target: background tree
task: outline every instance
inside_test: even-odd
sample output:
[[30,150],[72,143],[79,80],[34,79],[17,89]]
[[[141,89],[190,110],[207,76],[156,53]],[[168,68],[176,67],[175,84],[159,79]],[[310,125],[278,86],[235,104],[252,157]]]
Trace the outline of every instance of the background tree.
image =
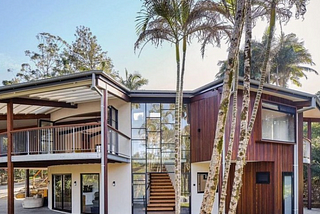
[[144,85],[148,84],[148,80],[144,78],[143,78],[141,74],[137,72],[132,73],[128,73],[127,69],[125,69],[125,79],[120,76],[118,72],[116,75],[116,80],[127,87],[128,89],[132,90],[136,90],[140,88]]
[[[114,72],[112,60],[107,56],[107,52],[102,50],[101,46],[98,43],[97,38],[93,34],[88,27],[81,26],[76,28],[76,32],[75,34],[76,40],[71,45],[61,38],[61,37],[53,35],[49,33],[39,33],[36,37],[39,43],[37,46],[38,51],[31,51],[29,50],[25,51],[25,55],[28,56],[32,64],[28,63],[23,63],[20,70],[13,79],[2,81],[3,85],[8,85],[22,82],[33,81],[35,80],[49,78],[62,75],[92,70],[102,70],[113,77],[116,77],[116,72]],[[8,69],[8,72],[13,72],[13,69]]]
[[102,50],[101,46],[99,45],[96,37],[90,30],[90,28],[84,26],[80,26],[76,28],[76,32],[75,34],[76,40],[70,45],[65,49],[63,57],[66,73],[72,73],[79,72],[91,70],[102,70],[108,74],[115,75],[113,71],[112,72],[113,66],[111,59],[107,56],[107,52]]
[[[281,33],[278,38],[273,39],[270,52],[270,59],[268,63],[269,70],[267,71],[268,75],[267,74],[266,82],[284,87],[288,87],[289,81],[298,86],[302,86],[301,85],[300,79],[304,77],[307,78],[306,72],[313,72],[317,74],[319,73],[315,70],[307,65],[311,66],[315,65],[309,52],[305,47],[303,41],[299,41],[298,37],[294,33],[287,34]],[[259,80],[260,76],[260,69],[263,63],[264,56],[266,52],[266,31],[261,41],[252,41],[252,60],[251,79]],[[224,74],[226,65],[226,61],[219,61],[220,68],[218,73],[216,75],[217,78],[222,78]],[[240,59],[239,76],[243,76],[244,70],[243,71],[244,60],[243,62],[244,51],[240,51]]]
[[[39,33],[36,37],[39,43],[37,47],[38,51],[37,52],[28,50],[25,51],[25,55],[29,57],[33,65],[29,63],[23,63],[21,66],[21,70],[16,75],[16,77],[11,80],[4,80],[3,83],[5,85],[22,82],[32,81],[34,80],[48,78],[60,75],[60,73],[62,66],[61,61],[60,54],[62,50],[67,44],[65,41],[58,36],[55,36],[48,33]],[[12,69],[8,69],[9,72],[12,72]]]

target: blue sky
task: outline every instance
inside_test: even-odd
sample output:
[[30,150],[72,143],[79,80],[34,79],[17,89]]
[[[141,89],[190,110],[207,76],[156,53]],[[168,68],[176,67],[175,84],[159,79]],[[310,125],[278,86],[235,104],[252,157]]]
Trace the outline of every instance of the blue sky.
[[[73,0],[1,0],[0,15],[0,65],[1,79],[11,79],[14,74],[7,73],[8,67],[19,71],[21,63],[27,62],[28,58],[24,56],[24,50],[36,50],[37,40],[35,36],[41,32],[47,32],[61,37],[69,42],[73,41],[76,27],[82,25],[91,28],[92,33],[98,37],[98,42],[112,60],[116,70],[123,74],[126,67],[129,72],[138,71],[149,80],[149,85],[143,88],[150,89],[175,89],[175,71],[174,50],[169,43],[157,48],[150,44],[145,47],[140,56],[134,53],[133,45],[137,37],[135,30],[135,18],[141,7],[141,0],[83,0],[79,1]],[[195,42],[189,46],[187,62],[185,85],[186,89],[193,89],[214,80],[214,76],[218,69],[217,62],[226,58],[227,54],[227,47],[224,43],[220,48],[208,46],[204,59],[201,58],[199,44]],[[317,24],[320,20],[317,9],[320,8],[320,1],[312,0],[308,7],[308,11],[304,21],[292,19],[284,28],[285,33],[295,32],[299,38],[305,40],[305,45],[311,53],[316,64],[315,69],[320,71],[320,44],[318,37],[320,30]],[[297,89],[313,93],[319,90],[318,84],[320,77],[315,75],[310,75],[308,80],[303,80],[303,88]],[[259,40],[267,23],[259,22],[254,32],[254,37]]]

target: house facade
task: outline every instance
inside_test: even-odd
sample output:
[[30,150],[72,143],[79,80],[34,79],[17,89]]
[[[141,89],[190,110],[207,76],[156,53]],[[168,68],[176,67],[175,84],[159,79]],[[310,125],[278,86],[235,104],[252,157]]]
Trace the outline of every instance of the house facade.
[[[48,205],[49,209],[71,213],[127,213],[137,214],[158,211],[169,211],[174,209],[174,111],[175,91],[144,90],[130,91],[99,70],[61,77],[1,87],[0,90],[0,167],[8,168],[8,213],[13,213],[13,168],[48,168]],[[319,117],[319,106],[315,97],[309,94],[267,85],[264,91],[252,136],[248,147],[244,178],[244,183],[238,208],[238,213],[303,213],[303,137],[302,130],[304,114],[309,113],[308,117]],[[201,202],[213,144],[215,126],[222,88],[222,81],[218,80],[195,90],[185,92],[182,119],[182,166],[182,188],[181,195],[182,213],[198,213]],[[252,105],[258,83],[252,82]],[[229,129],[227,125],[225,150],[227,147]],[[241,104],[241,86],[239,92],[239,107]],[[219,190],[217,192],[215,204],[219,201]],[[236,139],[239,135],[239,126],[237,126]],[[236,160],[236,152],[232,158]],[[216,205],[213,214],[218,209]],[[237,142],[234,151],[238,148]]]

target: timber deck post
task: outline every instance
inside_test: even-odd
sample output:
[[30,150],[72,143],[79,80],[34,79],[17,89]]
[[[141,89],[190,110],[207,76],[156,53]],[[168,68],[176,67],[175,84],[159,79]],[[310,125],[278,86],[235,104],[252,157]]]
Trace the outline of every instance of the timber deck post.
[[11,99],[7,104],[7,163],[8,183],[8,199],[7,204],[8,202],[8,214],[14,214],[14,169],[11,156],[12,152],[13,144],[12,138],[13,122],[13,103]]

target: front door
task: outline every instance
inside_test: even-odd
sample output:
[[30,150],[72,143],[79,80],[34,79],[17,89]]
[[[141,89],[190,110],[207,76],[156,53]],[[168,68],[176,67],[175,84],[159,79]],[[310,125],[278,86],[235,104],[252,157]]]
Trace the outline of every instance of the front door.
[[292,214],[293,212],[294,199],[293,194],[293,173],[291,172],[283,172],[283,214]]
[[53,192],[53,209],[69,212],[71,213],[72,209],[72,200],[71,202],[72,196],[72,183],[71,174],[60,174],[56,175],[53,175],[53,188],[52,186]]

